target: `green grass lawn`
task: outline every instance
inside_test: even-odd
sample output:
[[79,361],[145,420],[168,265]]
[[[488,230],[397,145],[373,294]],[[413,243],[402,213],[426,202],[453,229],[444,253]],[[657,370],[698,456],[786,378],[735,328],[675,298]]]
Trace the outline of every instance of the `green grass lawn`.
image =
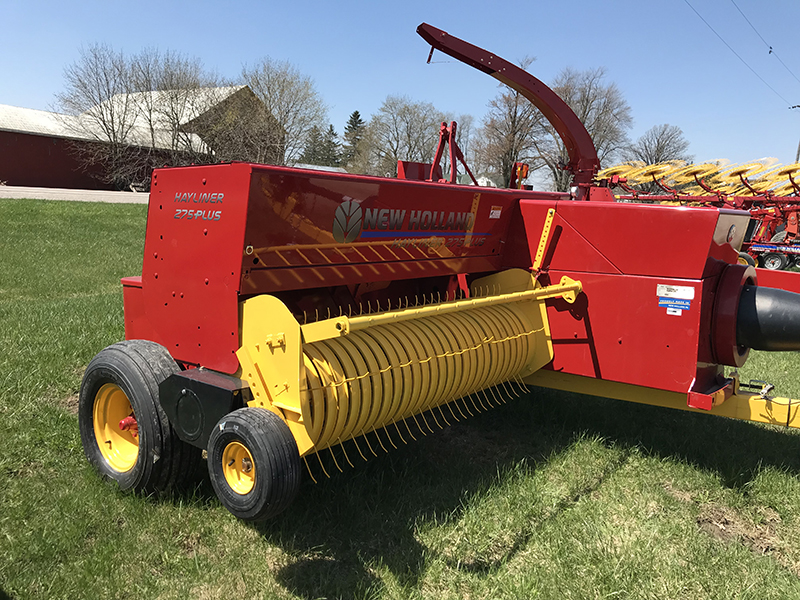
[[[236,520],[216,501],[208,483],[167,498],[144,498],[120,493],[95,475],[83,456],[75,411],[81,373],[96,352],[123,337],[121,276],[140,274],[146,207],[0,199],[0,598],[166,598],[656,598],[800,598],[800,438],[794,431],[616,401],[541,390],[374,459],[317,484],[305,481],[299,499],[278,519],[256,527]],[[799,397],[798,354],[771,357],[760,353],[743,369],[743,378],[765,378],[778,384],[778,393]]]

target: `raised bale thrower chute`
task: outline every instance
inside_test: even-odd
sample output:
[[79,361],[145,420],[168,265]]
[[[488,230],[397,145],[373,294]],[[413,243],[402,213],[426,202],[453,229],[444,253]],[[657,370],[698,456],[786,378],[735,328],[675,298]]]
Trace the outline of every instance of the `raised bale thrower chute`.
[[[83,445],[91,464],[126,490],[158,492],[180,484],[197,472],[205,448],[211,482],[222,504],[240,519],[257,520],[277,515],[292,502],[305,470],[325,469],[323,458],[350,462],[413,439],[416,434],[492,406],[524,385],[542,386],[791,426],[799,424],[788,400],[740,392],[737,376],[725,377],[724,366],[742,366],[750,348],[800,350],[800,295],[758,286],[756,269],[736,263],[749,217],[746,212],[710,207],[676,207],[616,203],[606,183],[594,181],[599,165],[592,139],[574,113],[542,82],[498,57],[423,23],[417,31],[431,46],[491,75],[525,95],[549,119],[565,143],[574,185],[570,194],[465,186],[440,178],[438,165],[403,163],[393,179],[240,163],[157,169],[152,178],[142,276],[123,278],[126,340],[102,350],[88,366],[81,387],[79,416]],[[444,127],[439,153],[449,140],[451,165],[461,156]]]

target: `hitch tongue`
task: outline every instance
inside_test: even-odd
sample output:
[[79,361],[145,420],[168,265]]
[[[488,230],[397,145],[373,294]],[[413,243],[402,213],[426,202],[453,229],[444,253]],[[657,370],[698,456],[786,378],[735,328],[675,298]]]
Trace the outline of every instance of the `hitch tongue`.
[[750,390],[757,391],[762,399],[769,399],[769,393],[775,390],[775,386],[772,384],[762,380],[751,380],[747,383],[740,383],[740,387],[746,388]]

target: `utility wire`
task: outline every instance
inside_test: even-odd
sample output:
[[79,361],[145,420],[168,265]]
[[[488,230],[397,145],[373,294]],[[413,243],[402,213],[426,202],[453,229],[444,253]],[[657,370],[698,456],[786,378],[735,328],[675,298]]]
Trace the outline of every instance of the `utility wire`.
[[756,77],[787,105],[790,103],[780,94],[747,63],[700,14],[689,2],[689,0],[683,0],[687,5],[719,39]]
[[764,38],[758,31],[739,7],[734,0],[731,0],[732,3],[736,8],[745,20],[750,26],[753,30],[769,49],[769,54],[774,55],[792,77],[800,83],[800,78],[791,71],[791,70],[778,55],[776,51],[773,48]]

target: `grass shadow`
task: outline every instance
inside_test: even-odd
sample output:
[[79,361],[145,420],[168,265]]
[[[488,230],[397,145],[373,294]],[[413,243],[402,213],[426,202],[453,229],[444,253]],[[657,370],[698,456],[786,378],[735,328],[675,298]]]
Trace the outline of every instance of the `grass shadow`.
[[[599,437],[624,450],[636,447],[641,452],[681,461],[718,473],[724,485],[742,489],[766,464],[800,474],[800,437],[776,428],[679,411],[535,388],[529,397],[514,401],[430,435],[314,484],[306,480],[297,501],[279,519],[254,526],[269,543],[279,546],[293,559],[274,573],[278,582],[300,597],[365,598],[380,592],[384,584],[370,564],[389,571],[396,587],[410,591],[417,588],[431,550],[420,543],[415,533],[420,525],[441,523],[459,517],[466,498],[486,493],[509,468],[523,460],[533,471],[583,436]],[[496,566],[493,561],[471,570],[488,573]],[[506,552],[500,562],[511,558]]]
[[794,475],[800,474],[800,433],[795,430],[702,414],[577,394],[564,393],[561,401],[564,407],[572,407],[572,427],[626,447],[636,447],[643,452],[665,458],[672,458],[718,474],[723,485],[733,489],[742,490],[754,479],[763,467],[770,466]]
[[[331,597],[350,599],[369,597],[380,592],[381,580],[367,565],[379,565],[390,572],[393,585],[410,592],[417,589],[425,565],[429,564],[431,549],[421,544],[416,535],[419,527],[433,526],[458,518],[468,498],[482,495],[498,482],[502,473],[522,461],[532,469],[573,443],[580,430],[568,426],[540,427],[534,424],[539,418],[535,400],[522,398],[430,434],[390,452],[361,463],[316,484],[306,481],[297,501],[276,520],[254,526],[269,543],[280,547],[295,559],[275,573],[276,580],[293,593],[305,598]],[[461,568],[487,572],[493,566],[461,564]]]

